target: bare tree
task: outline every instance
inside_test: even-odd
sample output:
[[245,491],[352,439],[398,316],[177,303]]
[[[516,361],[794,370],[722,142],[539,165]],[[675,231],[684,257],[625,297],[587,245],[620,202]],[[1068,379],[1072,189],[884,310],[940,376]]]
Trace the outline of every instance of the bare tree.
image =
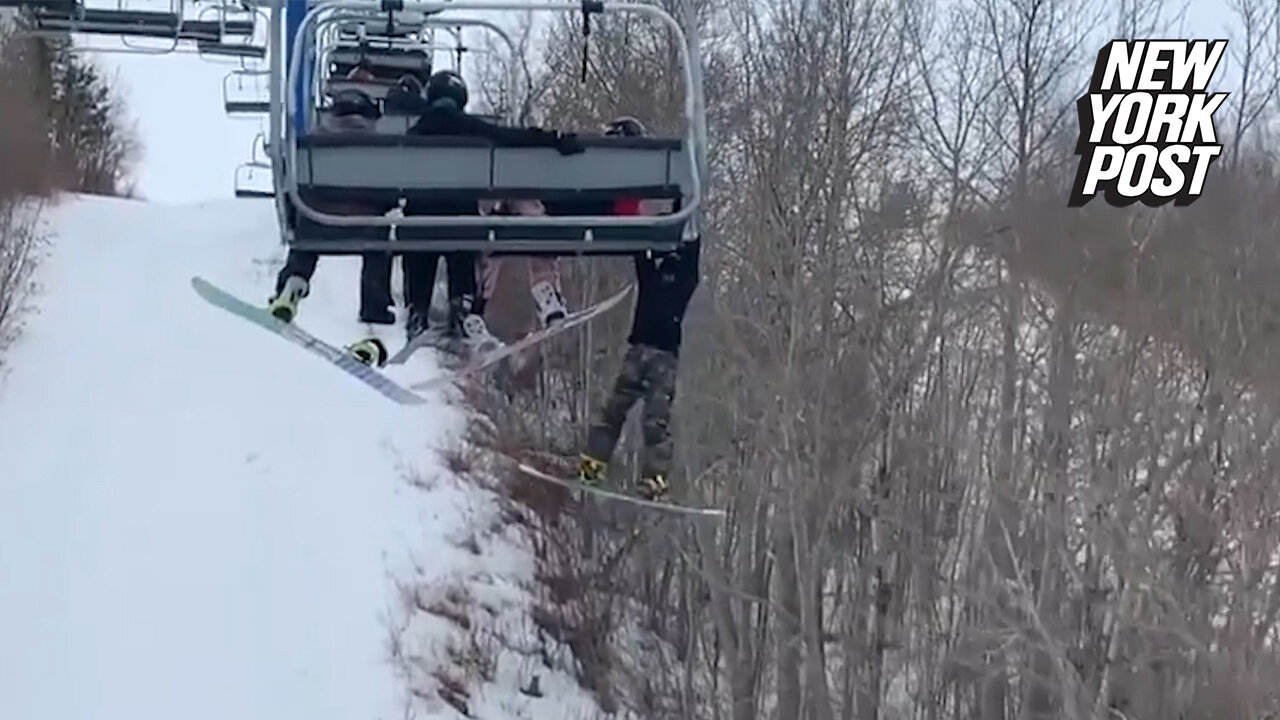
[[[1231,0],[1228,4],[1239,29],[1229,43],[1228,56],[1235,63],[1239,78],[1238,90],[1231,92],[1228,100],[1231,116],[1231,143],[1227,158],[1229,167],[1239,167],[1242,147],[1257,124],[1269,118],[1274,112],[1274,103],[1280,87],[1280,12],[1274,4],[1251,0]],[[1223,62],[1218,72],[1223,74],[1231,65]]]
[[[1279,176],[1262,132],[1238,151],[1253,173],[1212,172],[1206,196],[1190,208],[1065,207],[1074,165],[1074,103],[1086,86],[1099,28],[1137,36],[1161,34],[1168,17],[1158,4],[996,0],[764,4],[736,1],[698,6],[707,64],[711,173],[703,285],[687,321],[678,412],[681,493],[728,507],[727,523],[681,527],[669,519],[585,506],[567,523],[566,507],[528,499],[552,520],[537,529],[573,552],[546,555],[547,577],[577,579],[577,627],[628,623],[646,633],[644,648],[595,636],[580,656],[600,665],[584,682],[646,718],[804,719],[1261,718],[1280,707],[1274,686],[1278,514],[1267,481],[1274,465],[1280,299],[1276,293]],[[618,112],[636,114],[661,132],[681,132],[667,45],[661,35],[627,23],[595,25],[585,81],[577,25],[553,27],[535,105],[550,124],[582,129]],[[527,444],[568,456],[616,356],[629,320],[620,312],[539,372],[534,388],[492,411],[522,425]],[[574,270],[583,293],[617,286],[629,269],[594,260]],[[615,463],[625,475],[629,445]]]

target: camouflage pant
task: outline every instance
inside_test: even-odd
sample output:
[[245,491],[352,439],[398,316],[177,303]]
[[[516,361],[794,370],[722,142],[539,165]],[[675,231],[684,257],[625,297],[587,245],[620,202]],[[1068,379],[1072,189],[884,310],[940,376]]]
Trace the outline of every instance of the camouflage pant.
[[670,430],[670,417],[674,399],[678,364],[676,356],[668,352],[644,345],[632,345],[627,352],[613,388],[589,434],[585,455],[606,462],[611,458],[630,410],[636,402],[643,399],[642,429],[644,444],[641,465],[642,477],[652,477],[657,474],[668,475],[672,461],[673,445]]

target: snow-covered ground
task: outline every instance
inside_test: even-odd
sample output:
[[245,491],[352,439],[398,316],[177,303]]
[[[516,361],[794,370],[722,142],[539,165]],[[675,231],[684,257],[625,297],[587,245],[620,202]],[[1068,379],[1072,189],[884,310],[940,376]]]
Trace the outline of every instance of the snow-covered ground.
[[[440,698],[440,681],[466,684],[473,718],[573,720],[595,716],[594,704],[564,672],[545,670],[529,616],[532,559],[515,529],[502,523],[495,495],[448,470],[467,416],[460,403],[442,396],[426,408],[402,408],[292,345],[203,302],[190,288],[190,276],[199,274],[254,302],[264,301],[283,256],[269,202],[239,200],[178,207],[102,198],[68,198],[50,214],[55,238],[38,275],[37,310],[8,356],[10,371],[0,384],[0,716],[12,720],[377,720],[461,717]],[[324,258],[297,321],[322,337],[345,342],[366,332],[355,320],[359,259]],[[422,352],[392,376],[411,383],[438,371],[430,354]],[[534,672],[540,674],[541,699],[518,691]],[[469,631],[447,615],[468,615]]]

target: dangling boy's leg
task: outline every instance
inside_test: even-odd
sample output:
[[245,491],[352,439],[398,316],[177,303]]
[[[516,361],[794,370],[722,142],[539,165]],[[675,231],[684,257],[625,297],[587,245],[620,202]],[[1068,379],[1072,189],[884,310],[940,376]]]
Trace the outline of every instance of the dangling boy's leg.
[[649,499],[660,499],[669,493],[669,476],[674,454],[674,444],[671,431],[672,411],[675,398],[678,369],[678,359],[673,353],[643,345],[645,355],[643,364],[647,387],[644,402],[642,421],[642,431],[644,446],[641,463],[640,493]]
[[611,459],[631,407],[644,396],[646,390],[643,369],[643,352],[640,346],[629,347],[613,386],[588,434],[587,443],[581,459],[580,480],[594,484],[601,480],[606,466]]

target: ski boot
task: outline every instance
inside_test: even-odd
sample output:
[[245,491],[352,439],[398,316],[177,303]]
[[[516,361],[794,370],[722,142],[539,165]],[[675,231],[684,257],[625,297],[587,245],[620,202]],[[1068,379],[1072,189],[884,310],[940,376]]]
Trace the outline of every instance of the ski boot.
[[389,357],[385,345],[377,338],[368,338],[348,346],[347,350],[364,365],[374,367],[383,367]]
[[669,502],[670,486],[664,474],[658,473],[651,476],[642,478],[638,484],[636,490],[638,495],[644,499],[655,502]]
[[290,323],[296,315],[298,303],[309,293],[309,284],[305,279],[299,276],[294,275],[287,278],[280,291],[269,300],[268,310],[270,314],[285,323]]
[[490,332],[483,318],[479,315],[473,313],[467,315],[462,319],[461,328],[463,341],[472,355],[477,356],[502,348],[505,344]]
[[538,309],[538,315],[544,327],[551,327],[563,321],[567,316],[566,305],[562,295],[556,287],[549,281],[542,281],[532,286],[531,291]]
[[579,468],[575,481],[581,484],[596,487],[600,487],[604,483],[607,464],[584,454],[580,455]]

